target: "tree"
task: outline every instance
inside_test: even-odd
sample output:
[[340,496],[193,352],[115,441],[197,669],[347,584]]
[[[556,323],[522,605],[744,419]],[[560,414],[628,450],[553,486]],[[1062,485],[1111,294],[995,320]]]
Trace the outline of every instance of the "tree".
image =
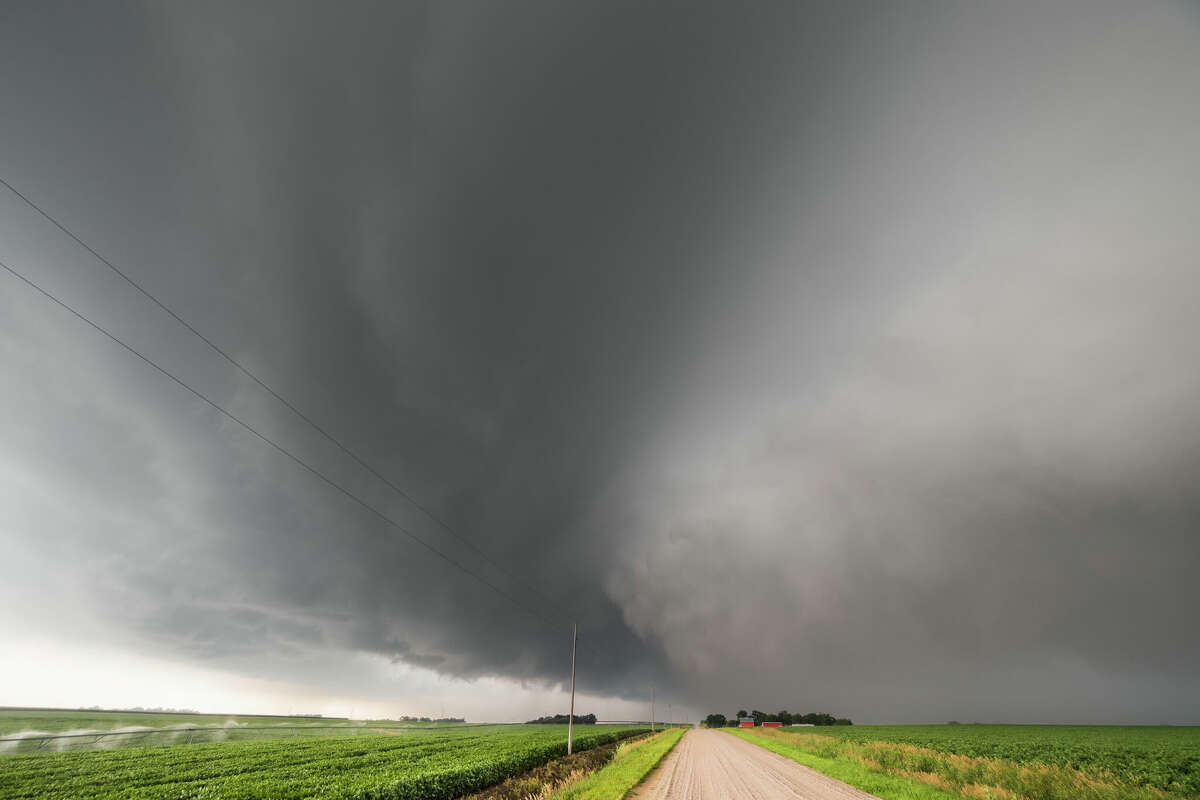
[[822,712],[805,714],[794,720],[803,723],[822,726],[835,724],[836,720],[832,715]]
[[709,714],[704,720],[705,727],[712,728],[718,728],[726,726],[727,720],[723,714],[715,713],[713,714]]
[[[784,725],[805,724],[822,726],[843,725],[853,725],[852,721],[847,718],[836,718],[831,714],[824,712],[812,712],[804,714],[794,713],[784,710],[769,714],[756,709],[750,712],[741,709],[736,713],[735,718],[729,719],[717,714],[709,715],[704,722],[710,727],[720,727],[721,725],[736,726],[744,719],[751,718],[756,726],[760,726],[764,722],[777,722]],[[710,724],[708,720],[719,718],[725,722],[714,725]]]
[[[551,716],[546,716],[530,721],[525,724],[568,724],[569,720],[568,715],[564,714],[558,714]],[[590,714],[586,715],[574,715],[573,720],[575,724],[579,725],[596,724],[596,718],[595,714]]]

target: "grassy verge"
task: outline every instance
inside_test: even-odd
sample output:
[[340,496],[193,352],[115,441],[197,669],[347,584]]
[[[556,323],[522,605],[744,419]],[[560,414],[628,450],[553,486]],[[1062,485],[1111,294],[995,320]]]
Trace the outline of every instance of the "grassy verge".
[[1126,783],[1112,775],[1085,772],[1055,764],[1022,763],[1000,759],[965,756],[895,742],[849,741],[816,734],[798,734],[767,730],[730,732],[751,742],[888,800],[921,800],[925,798],[966,797],[976,800],[1164,800],[1172,796],[1160,790]]
[[550,796],[550,800],[620,800],[652,771],[676,744],[686,731],[678,728],[665,731],[642,741],[619,746],[617,754],[610,763],[598,771]]
[[549,797],[557,790],[572,784],[601,769],[613,760],[617,754],[643,741],[652,735],[648,733],[643,737],[598,746],[556,759],[480,792],[467,796],[462,800],[526,800]]
[[949,800],[960,796],[912,779],[881,773],[860,762],[816,754],[804,748],[798,740],[800,736],[768,733],[758,730],[750,731],[729,728],[726,732],[769,750],[852,786],[886,800]]

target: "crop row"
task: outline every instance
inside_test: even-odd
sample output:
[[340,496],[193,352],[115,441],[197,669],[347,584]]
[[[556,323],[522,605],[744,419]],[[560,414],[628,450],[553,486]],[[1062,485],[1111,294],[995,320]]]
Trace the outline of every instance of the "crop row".
[[[565,753],[565,731],[555,726],[547,728],[495,728],[295,741],[240,742],[8,757],[0,761],[0,799],[49,797],[105,800],[118,797],[157,800],[280,798],[359,798],[363,800],[404,800],[422,798],[447,800],[491,785]],[[641,731],[637,728],[601,728],[577,732],[577,747],[586,748],[620,739]]]
[[87,750],[106,750],[168,745],[287,739],[345,737],[383,732],[378,728],[357,725],[353,726],[287,726],[141,730],[124,732],[54,735],[15,737],[0,737],[0,754],[47,753]]
[[[360,722],[336,718],[214,715],[175,713],[88,711],[10,710],[0,710],[0,734],[5,736],[24,731],[65,732],[76,730],[106,731],[133,726],[141,728],[170,730],[175,726],[227,728],[245,726],[345,725],[350,728]],[[384,724],[396,724],[390,721]]]
[[1050,764],[1099,775],[1108,775],[1130,785],[1149,787],[1190,796],[1200,795],[1200,726],[1059,726],[1037,725],[938,725],[934,726],[855,726],[851,728],[822,728],[819,733],[846,741],[866,742],[880,741],[911,745],[963,756],[998,759],[1024,764]]

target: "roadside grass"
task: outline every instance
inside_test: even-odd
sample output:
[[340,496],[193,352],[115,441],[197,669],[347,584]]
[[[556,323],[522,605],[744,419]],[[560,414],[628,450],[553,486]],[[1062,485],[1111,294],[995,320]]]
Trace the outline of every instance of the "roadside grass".
[[549,795],[547,800],[621,800],[647,776],[675,746],[687,729],[673,728],[637,742],[622,743],[611,761],[601,769]]
[[571,755],[558,758],[466,797],[461,800],[530,800],[534,798],[543,798],[596,772],[611,762],[618,752],[623,752],[636,743],[644,741],[652,735],[647,732],[643,736],[581,750],[577,750]]
[[[1174,796],[1159,789],[1128,783],[1111,774],[1098,771],[1086,772],[1055,764],[1021,763],[1002,759],[966,756],[895,742],[845,740],[825,735],[764,730],[730,732],[743,738],[887,800],[919,797],[914,794],[902,794],[902,784],[937,791],[939,796],[967,797],[975,800],[1165,800]],[[870,788],[865,781],[880,779],[896,783]]]
[[[913,779],[882,773],[859,761],[842,759],[834,756],[817,754],[805,748],[795,735],[765,733],[760,729],[743,731],[738,729],[721,729],[726,733],[736,736],[852,786],[886,800],[955,800],[959,795]],[[985,800],[988,796],[978,795]]]

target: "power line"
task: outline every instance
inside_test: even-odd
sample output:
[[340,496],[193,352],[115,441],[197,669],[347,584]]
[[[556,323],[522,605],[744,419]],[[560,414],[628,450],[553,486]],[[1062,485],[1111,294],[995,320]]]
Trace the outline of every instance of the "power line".
[[[354,452],[346,445],[201,332],[31,199],[0,175],[0,183],[10,191],[178,323],[202,341],[223,359],[258,385],[327,440],[454,538],[468,547],[515,585],[522,585],[552,608],[557,607],[557,602],[549,598],[528,581],[523,581],[499,564],[485,552]],[[519,608],[549,623],[549,618],[531,610],[481,576],[468,569],[340,486],[200,393],[19,273],[1,262],[7,270],[172,379],[332,486],[353,499],[420,544],[499,593]],[[607,658],[595,648],[585,643],[584,648],[601,659]],[[560,621],[565,622],[569,617],[563,616]]]
[[[474,578],[510,602],[515,607],[541,622],[554,627],[555,621],[522,603],[510,594],[415,534],[380,510],[341,485],[186,382],[23,274],[1,260],[0,267],[172,381],[322,481],[376,516],[424,548],[469,576]],[[594,647],[584,644],[585,648],[598,658],[605,659],[604,655]]]
[[[259,386],[341,451],[400,496],[454,538],[472,550],[487,563],[515,584],[519,583],[517,578],[471,541],[454,530],[451,526],[354,452],[340,440],[312,419],[222,348],[183,318],[113,263],[89,245],[52,215],[0,176],[0,182],[10,191],[164,312],[198,338],[228,363]],[[552,607],[556,603],[533,586],[526,584],[527,588]]]
[[484,584],[511,602],[514,606],[544,623],[553,624],[552,620],[526,606],[491,582],[416,535],[386,514],[341,485],[192,386],[82,313],[3,261],[0,261],[0,267],[30,287],[142,361],[301,467],[443,560]]

